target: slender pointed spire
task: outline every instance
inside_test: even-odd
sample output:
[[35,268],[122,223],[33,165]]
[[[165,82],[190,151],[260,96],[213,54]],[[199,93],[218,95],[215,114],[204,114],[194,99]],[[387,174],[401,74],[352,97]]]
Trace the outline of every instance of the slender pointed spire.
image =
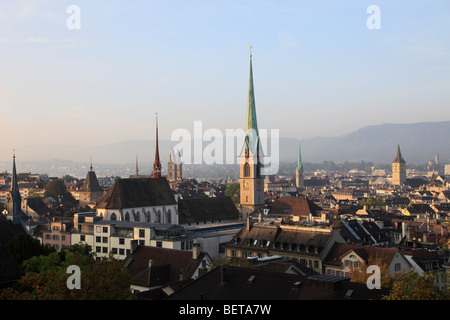
[[15,150],[13,150],[13,165],[12,176],[11,187],[11,191],[12,193],[17,192],[19,192],[18,181],[16,169],[15,156]]
[[90,171],[93,171],[92,156],[90,159]]
[[153,176],[158,179],[162,178],[161,177],[161,166],[159,154],[159,150],[158,133],[158,114],[156,114],[156,144],[155,157],[155,161],[153,167]]
[[249,84],[247,111],[246,124],[246,129],[245,127],[246,135],[246,140],[244,146],[245,149],[250,149],[254,156],[259,150],[259,137],[257,121],[255,99],[253,80],[252,61],[251,45],[250,48],[250,61]]
[[406,163],[406,162],[403,158],[401,154],[400,148],[398,144],[397,149],[396,156],[393,162],[394,163]]
[[138,162],[138,157],[136,153],[136,162],[135,175],[138,176],[139,175]]
[[15,151],[13,151],[13,165],[12,174],[11,189],[10,193],[8,197],[7,208],[8,213],[7,218],[14,224],[21,224],[21,197],[19,188],[16,168],[15,157]]
[[299,170],[303,169],[303,167],[301,155],[301,149],[300,144],[299,142],[298,158],[297,165],[297,169]]

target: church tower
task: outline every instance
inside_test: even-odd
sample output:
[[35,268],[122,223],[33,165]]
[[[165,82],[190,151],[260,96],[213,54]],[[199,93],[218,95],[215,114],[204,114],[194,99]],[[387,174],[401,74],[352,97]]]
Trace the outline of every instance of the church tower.
[[168,181],[170,182],[174,182],[178,181],[182,179],[182,164],[181,164],[179,152],[175,154],[173,149],[171,149],[169,153],[168,168]]
[[240,157],[240,206],[242,218],[246,218],[248,215],[259,207],[264,205],[264,178],[261,174],[262,165],[260,161],[260,154],[261,150],[259,133],[258,130],[256,112],[254,90],[253,83],[252,60],[252,54],[250,54],[250,67],[249,88],[246,125],[244,143]]
[[303,172],[304,174],[304,170],[301,157],[301,152],[300,145],[299,143],[298,158],[296,169],[296,187],[299,188],[304,188],[304,177]]
[[392,184],[400,186],[406,183],[406,163],[401,154],[400,148],[398,144],[397,149],[396,156],[393,162],[392,163]]
[[158,116],[156,113],[156,139],[155,156],[155,160],[154,162],[152,175],[156,180],[160,181],[161,179],[161,166],[159,154],[158,134]]
[[18,183],[15,160],[15,152],[13,155],[13,169],[12,174],[11,189],[7,199],[7,219],[11,221],[14,224],[21,224],[21,212],[22,214],[21,205],[21,197],[19,188]]

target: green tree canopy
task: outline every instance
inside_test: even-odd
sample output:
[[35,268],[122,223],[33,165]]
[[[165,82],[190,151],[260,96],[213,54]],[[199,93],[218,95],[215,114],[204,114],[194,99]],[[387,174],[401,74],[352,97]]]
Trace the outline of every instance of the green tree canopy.
[[232,200],[235,204],[239,204],[240,202],[240,183],[238,182],[233,182],[228,185],[224,193],[227,196],[231,197]]
[[385,300],[450,300],[450,291],[446,290],[440,290],[438,286],[435,284],[436,276],[435,274],[428,272],[420,276],[415,272],[410,272],[398,278],[398,280],[394,282],[390,294],[382,298]]
[[[86,253],[87,247],[79,246],[78,247],[70,248],[59,253],[53,252],[46,256],[35,256],[23,262],[23,266],[25,274],[14,286],[4,289],[0,293],[0,299],[29,300],[117,300],[133,299],[134,297],[130,289],[130,285],[131,277],[120,261],[110,258],[103,258],[97,261],[90,252]],[[77,265],[80,269],[81,289],[69,289],[67,285],[67,281],[72,274],[66,270],[70,266]]]
[[76,201],[67,189],[66,185],[62,179],[57,179],[55,180],[49,181],[45,186],[44,190],[45,188],[44,196],[47,197],[52,197],[57,200],[61,197],[62,198],[70,202],[71,203],[76,204]]

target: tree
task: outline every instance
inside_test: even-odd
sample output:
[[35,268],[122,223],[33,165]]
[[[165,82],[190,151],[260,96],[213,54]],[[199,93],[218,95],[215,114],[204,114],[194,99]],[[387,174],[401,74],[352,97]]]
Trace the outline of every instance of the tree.
[[43,255],[47,255],[56,250],[50,247],[44,246],[41,244],[39,240],[33,238],[27,234],[23,233],[18,235],[13,238],[8,242],[7,247],[10,253],[16,261],[20,264],[25,260],[29,259],[35,256]]
[[[13,286],[0,291],[0,299],[47,300],[116,300],[133,299],[134,297],[130,289],[130,285],[131,277],[120,261],[110,258],[106,258],[96,261],[91,254],[83,254],[84,248],[80,247],[68,250],[63,254],[55,252],[47,256],[34,257],[24,262],[23,266],[26,274]],[[67,272],[67,268],[72,265],[78,266],[80,270],[81,289],[69,289],[67,285],[67,281],[71,274]]]
[[67,188],[62,179],[57,179],[55,180],[50,181],[44,186],[45,191],[44,193],[44,197],[52,197],[57,200],[60,198],[62,198],[69,202],[73,204],[76,204],[77,202],[70,193],[71,192],[68,192]]
[[235,204],[239,204],[240,202],[240,183],[238,182],[233,182],[228,185],[224,193],[227,196],[231,197],[232,200]]
[[359,268],[354,267],[350,267],[350,281],[360,283],[366,284],[368,279],[371,275],[371,273],[368,273],[367,270],[370,265],[377,265],[380,269],[380,273],[381,287],[390,288],[396,279],[402,274],[401,272],[395,275],[396,276],[391,276],[389,272],[389,266],[377,255],[368,258],[367,263],[361,263]]
[[370,198],[365,198],[360,201],[359,205],[362,206],[374,207],[385,206],[386,204],[383,200],[372,197],[368,197]]
[[28,194],[28,198],[42,198],[42,190],[35,188],[33,189],[31,189]]
[[421,277],[415,272],[411,272],[402,276],[394,282],[390,294],[383,297],[383,300],[450,300],[450,294],[448,290],[440,290],[438,286],[435,283],[436,275],[432,273],[424,273]]

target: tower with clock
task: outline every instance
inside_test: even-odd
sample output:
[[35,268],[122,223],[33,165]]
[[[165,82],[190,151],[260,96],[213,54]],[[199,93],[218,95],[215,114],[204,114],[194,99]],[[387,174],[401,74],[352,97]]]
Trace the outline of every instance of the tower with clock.
[[252,54],[250,54],[250,74],[246,126],[244,142],[240,157],[240,209],[242,217],[245,218],[252,212],[259,207],[264,205],[264,178],[261,174],[262,165],[260,159],[262,153],[260,139],[258,131],[253,83],[252,60]]

